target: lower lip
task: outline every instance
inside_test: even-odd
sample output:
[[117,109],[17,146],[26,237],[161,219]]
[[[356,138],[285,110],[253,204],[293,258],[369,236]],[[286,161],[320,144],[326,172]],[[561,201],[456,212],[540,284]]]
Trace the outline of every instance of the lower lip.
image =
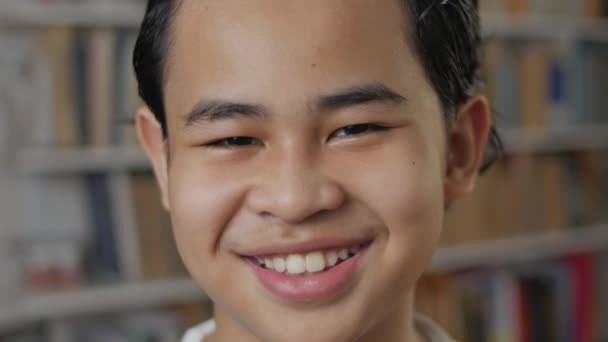
[[361,249],[358,253],[337,265],[324,271],[318,273],[307,275],[289,275],[264,268],[251,259],[244,259],[253,270],[255,274],[264,287],[272,293],[285,300],[299,302],[314,302],[327,300],[333,298],[351,285],[358,266],[367,252],[369,244]]

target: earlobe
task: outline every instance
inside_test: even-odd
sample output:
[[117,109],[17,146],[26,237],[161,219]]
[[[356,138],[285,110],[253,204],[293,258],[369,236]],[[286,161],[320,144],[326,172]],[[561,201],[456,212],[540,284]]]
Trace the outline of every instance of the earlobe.
[[162,203],[165,209],[169,210],[168,191],[168,178],[167,151],[165,147],[166,143],[160,124],[148,107],[145,106],[138,109],[136,116],[136,128],[138,139],[148,158],[151,163],[156,179],[158,183],[161,195]]
[[448,146],[446,168],[446,175],[444,185],[444,190],[446,199],[451,200],[458,198],[473,190],[488,139],[491,126],[491,119],[490,110],[486,99],[482,96],[474,96],[460,106],[457,118],[452,125],[448,138]]

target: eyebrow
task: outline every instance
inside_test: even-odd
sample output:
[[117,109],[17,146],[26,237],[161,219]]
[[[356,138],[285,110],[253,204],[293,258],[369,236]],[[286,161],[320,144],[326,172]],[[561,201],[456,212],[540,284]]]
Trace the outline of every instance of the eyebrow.
[[335,110],[358,105],[371,102],[387,102],[396,104],[400,104],[407,101],[405,97],[392,90],[382,83],[371,83],[349,88],[337,92],[337,93],[321,97],[318,101],[317,105],[318,109],[328,111]]
[[262,106],[257,105],[231,102],[219,100],[202,100],[194,106],[194,108],[184,117],[185,125],[190,126],[198,122],[202,122],[206,121],[211,122],[224,119],[229,119],[238,117],[263,118],[265,112]]
[[[314,104],[314,108],[318,111],[332,111],[373,102],[386,102],[396,104],[400,104],[407,101],[405,97],[392,90],[382,83],[376,82],[356,86],[337,91],[336,93],[320,96]],[[200,100],[184,118],[185,126],[191,126],[200,122],[211,122],[221,120],[241,118],[246,118],[265,119],[267,112],[263,106],[255,104],[240,103],[221,100]]]

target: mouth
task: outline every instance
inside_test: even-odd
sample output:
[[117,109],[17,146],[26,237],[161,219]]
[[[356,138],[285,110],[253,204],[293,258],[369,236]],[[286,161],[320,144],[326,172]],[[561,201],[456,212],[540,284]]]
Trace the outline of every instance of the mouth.
[[356,243],[346,246],[315,250],[310,250],[306,252],[275,254],[270,254],[242,257],[248,267],[252,270],[262,287],[280,299],[289,302],[302,302],[313,303],[331,300],[356,285],[356,274],[374,241],[369,241],[364,243]]
[[354,256],[361,250],[369,245],[369,243],[364,244],[357,244],[347,248],[339,248],[327,250],[312,251],[307,253],[295,253],[284,255],[274,255],[249,257],[250,260],[255,262],[260,267],[287,275],[310,275],[328,270],[338,265]]

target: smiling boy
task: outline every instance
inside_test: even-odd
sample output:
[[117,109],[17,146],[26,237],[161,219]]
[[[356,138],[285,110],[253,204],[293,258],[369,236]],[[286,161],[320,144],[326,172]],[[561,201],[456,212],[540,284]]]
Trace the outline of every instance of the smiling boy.
[[133,57],[141,94],[147,105],[136,114],[138,136],[153,166],[165,208],[170,212],[177,247],[189,273],[215,303],[214,320],[190,330],[183,341],[225,342],[230,341],[449,341],[438,326],[413,311],[415,286],[437,247],[447,203],[472,190],[489,136],[493,138],[487,101],[478,92],[479,18],[474,0],[431,1],[411,0],[150,0]]

